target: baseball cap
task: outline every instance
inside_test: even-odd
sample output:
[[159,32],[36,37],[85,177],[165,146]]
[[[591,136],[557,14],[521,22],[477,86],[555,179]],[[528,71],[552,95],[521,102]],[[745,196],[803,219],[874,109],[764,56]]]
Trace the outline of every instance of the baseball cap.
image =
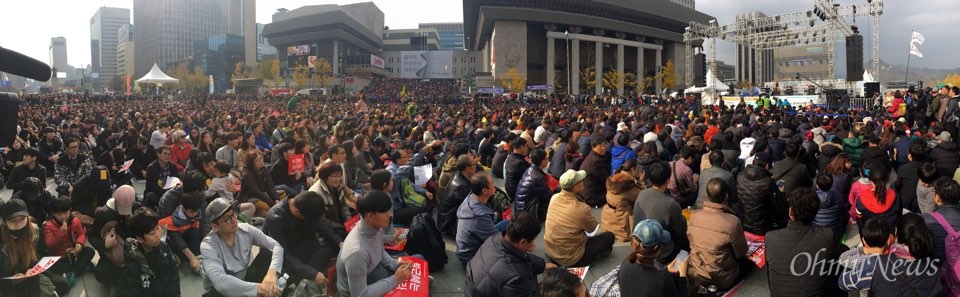
[[0,207],[0,218],[6,221],[11,220],[17,217],[22,216],[30,216],[26,205],[24,201],[20,199],[10,199]]
[[669,232],[664,230],[658,221],[650,219],[646,219],[641,221],[634,227],[632,235],[646,248],[657,246],[671,241],[671,236]]
[[132,208],[134,203],[135,197],[135,190],[132,186],[128,185],[123,185],[116,190],[113,195],[115,210],[121,215],[132,215]]
[[950,142],[952,139],[950,133],[946,131],[944,131],[940,133],[936,138],[938,140],[946,142]]
[[567,189],[571,188],[583,180],[586,176],[586,171],[582,170],[575,171],[573,170],[568,170],[562,174],[559,180],[559,186],[563,189]]
[[227,201],[226,199],[222,198],[218,198],[210,202],[205,211],[204,215],[209,221],[209,223],[214,223],[230,210],[234,208],[236,202]]

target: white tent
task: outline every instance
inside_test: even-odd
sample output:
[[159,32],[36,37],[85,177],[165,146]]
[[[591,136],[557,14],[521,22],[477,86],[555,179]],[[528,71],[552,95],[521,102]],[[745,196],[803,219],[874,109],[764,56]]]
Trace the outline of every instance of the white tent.
[[136,83],[148,83],[155,84],[159,87],[165,84],[176,83],[178,82],[178,79],[169,76],[162,71],[160,69],[156,63],[155,63],[150,71],[145,75],[141,78],[136,80]]

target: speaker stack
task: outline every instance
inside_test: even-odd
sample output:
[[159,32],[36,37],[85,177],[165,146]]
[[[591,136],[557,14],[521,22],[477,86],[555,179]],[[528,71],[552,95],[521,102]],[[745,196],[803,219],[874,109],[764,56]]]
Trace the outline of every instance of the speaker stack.
[[864,68],[863,63],[863,36],[859,34],[856,34],[846,37],[845,46],[846,44],[846,81],[862,81],[863,79]]
[[14,93],[8,93],[0,92],[0,147],[6,147],[12,145],[15,139],[18,119],[19,97]]

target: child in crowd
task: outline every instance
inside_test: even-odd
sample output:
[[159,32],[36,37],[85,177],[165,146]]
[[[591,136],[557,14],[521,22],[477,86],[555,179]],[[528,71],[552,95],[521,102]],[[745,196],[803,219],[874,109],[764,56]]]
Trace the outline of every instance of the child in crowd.
[[[235,196],[239,190],[238,188],[239,182],[234,176],[230,174],[233,169],[228,163],[219,160],[215,165],[216,170],[210,186],[205,193],[207,197],[219,197],[224,199],[231,203],[236,201]],[[255,204],[245,202],[239,204],[238,207],[239,212],[242,213],[245,218],[241,218],[243,221],[253,217],[256,211]]]
[[115,296],[162,297],[181,296],[179,267],[180,262],[171,249],[162,239],[166,230],[158,224],[160,219],[158,215],[148,208],[144,207],[136,210],[127,221],[129,238],[125,253],[125,265],[123,265],[115,292]]
[[919,181],[917,185],[917,202],[921,213],[930,213],[935,209],[934,196],[935,196],[934,189],[934,183],[938,177],[936,166],[932,163],[926,163],[918,169]]
[[72,200],[66,196],[61,196],[50,203],[50,210],[54,216],[43,224],[43,240],[49,256],[58,256],[62,257],[49,269],[52,273],[63,274],[70,282],[71,286],[75,284],[79,275],[87,266],[91,265],[91,261],[95,254],[92,248],[84,245],[86,241],[85,231],[79,219],[71,215]]

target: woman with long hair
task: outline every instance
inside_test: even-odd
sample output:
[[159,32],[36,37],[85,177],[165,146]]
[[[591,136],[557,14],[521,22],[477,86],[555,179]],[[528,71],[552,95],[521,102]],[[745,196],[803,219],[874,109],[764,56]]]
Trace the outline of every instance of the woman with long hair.
[[[0,277],[4,278],[11,277],[22,277],[41,259],[37,249],[39,230],[29,215],[26,203],[19,199],[12,199],[0,206],[0,215],[3,221],[0,225]],[[64,296],[69,292],[70,284],[63,276],[45,272],[32,277],[17,279],[0,279],[0,291],[5,296]]]
[[882,217],[890,229],[893,229],[902,212],[902,207],[896,196],[896,191],[887,187],[888,173],[884,170],[877,169],[870,172],[868,177],[871,184],[870,188],[862,190],[856,203],[856,212],[861,215],[858,221],[858,226],[862,229],[863,223],[873,217]]
[[851,189],[852,169],[852,161],[849,155],[844,153],[840,153],[824,167],[824,173],[830,175],[833,179],[831,190],[841,195],[841,197],[848,197]]
[[252,154],[247,154],[244,160],[245,166],[245,170],[241,182],[241,186],[238,201],[252,203],[256,206],[256,216],[261,217],[265,216],[268,210],[275,204],[278,199],[278,192],[274,189],[275,185],[269,172],[266,168],[262,154],[256,153]]
[[242,137],[241,140],[238,153],[238,160],[242,160],[240,163],[238,170],[245,173],[246,172],[244,169],[247,162],[246,162],[248,155],[261,154],[261,153],[255,144],[255,135],[251,132],[245,132]]
[[584,158],[580,152],[580,148],[579,144],[571,139],[567,144],[567,151],[564,157],[565,165],[565,171],[570,170],[579,170],[581,164]]
[[207,131],[205,131],[200,134],[199,143],[195,145],[200,151],[200,152],[204,152],[212,154],[216,154],[217,147],[214,145],[213,141],[214,141],[212,133]]

